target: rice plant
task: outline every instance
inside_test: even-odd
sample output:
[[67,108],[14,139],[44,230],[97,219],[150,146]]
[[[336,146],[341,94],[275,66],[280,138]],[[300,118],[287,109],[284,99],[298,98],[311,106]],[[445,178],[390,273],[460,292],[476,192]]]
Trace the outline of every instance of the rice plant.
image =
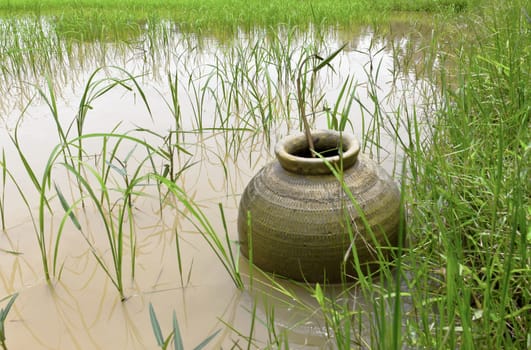
[[[68,140],[70,129],[61,124],[56,99],[55,91],[49,79],[47,92],[38,88],[38,92],[43,98],[49,109],[55,124],[58,135],[59,144],[51,153],[40,184],[34,170],[28,161],[18,137],[20,118],[13,134],[10,138],[15,147],[27,173],[40,196],[37,237],[40,250],[45,278],[49,281],[51,277],[49,272],[48,249],[46,245],[45,219],[47,211],[52,212],[46,192],[47,186],[52,183],[51,172],[57,161],[61,155],[64,167],[72,173],[78,184],[78,189],[81,195],[81,203],[83,203],[84,197],[83,191],[90,191],[89,196],[95,200],[95,195],[85,177],[84,148],[82,143],[85,138],[83,134],[83,127],[87,113],[93,102],[117,86],[131,90],[126,84],[131,81],[136,87],[149,112],[149,106],[141,89],[133,76],[119,67],[115,70],[126,74],[126,78],[104,78],[100,80],[93,80],[101,69],[96,70],[91,76],[86,86],[80,102],[78,113],[75,119],[78,137],[74,139],[78,144],[73,144]],[[118,236],[114,234],[114,229],[109,229],[109,223],[104,219],[112,252],[116,275],[113,280],[123,298],[123,288],[121,280],[122,224],[118,225]],[[128,182],[127,173],[124,177],[126,181],[126,205],[120,215],[120,223],[125,215],[126,208],[130,208],[131,202],[129,197],[138,180],[140,166],[136,171],[132,182]],[[102,200],[106,199],[110,209],[110,200],[106,188],[106,177],[100,177],[94,169],[89,169],[96,177],[102,187]],[[59,231],[54,250],[53,274],[56,273],[57,257],[61,233]],[[61,191],[56,188],[62,205],[66,211],[68,206]],[[151,146],[141,140],[130,138],[134,142],[138,142],[149,150]],[[102,134],[94,136],[103,139],[110,136],[106,134]],[[126,135],[120,135],[118,139],[127,139]],[[69,210],[68,214],[73,220],[74,214]],[[104,215],[103,209],[99,214]],[[95,137],[92,135],[87,138]]]
[[0,15],[7,13],[31,13],[45,15],[57,15],[57,27],[63,32],[77,39],[92,40],[116,39],[121,40],[138,31],[138,25],[150,17],[160,16],[179,23],[182,31],[230,32],[235,33],[240,28],[250,29],[254,26],[271,27],[286,23],[308,29],[314,21],[330,26],[340,24],[346,27],[362,22],[381,22],[392,17],[393,12],[424,12],[445,11],[460,12],[477,4],[476,0],[446,0],[435,2],[428,0],[410,0],[374,2],[369,0],[352,1],[340,0],[331,5],[327,0],[314,1],[310,4],[288,3],[278,0],[265,3],[254,0],[249,3],[242,0],[229,2],[208,0],[200,4],[190,0],[174,3],[159,1],[143,2],[139,0],[99,1],[97,6],[91,1],[77,1],[69,0],[53,1],[49,0],[36,3],[28,0],[10,0],[0,8]]
[[[343,44],[340,48],[335,51],[325,58],[320,57],[318,54],[314,54],[304,59],[300,64],[296,81],[297,102],[300,121],[304,130],[308,144],[309,149],[313,157],[314,148],[313,139],[311,135],[311,129],[306,112],[307,99],[306,95],[310,95],[311,100],[310,104],[311,114],[315,119],[315,114],[317,106],[322,100],[324,96],[318,96],[314,102],[315,83],[316,75],[322,68],[331,67],[330,62],[343,50],[346,44]],[[306,70],[307,62],[315,59],[318,63],[310,69]],[[310,82],[307,81],[307,73],[311,72]]]
[[[116,188],[109,187],[107,178],[101,176],[100,171],[85,162],[80,162],[80,166],[75,166],[65,163],[59,164],[71,173],[78,184],[81,198],[70,204],[58,186],[54,187],[65,212],[63,223],[68,216],[80,232],[98,263],[110,279],[120,294],[121,298],[125,300],[123,281],[124,246],[128,231],[129,237],[132,277],[134,277],[135,265],[135,237],[133,208],[134,208],[133,196],[143,196],[143,191],[136,188],[146,186],[149,176],[141,174],[145,163],[158,151],[146,142],[124,134],[87,134],[80,137],[86,140],[92,138],[100,139],[113,138],[118,140],[117,146],[123,140],[127,140],[144,147],[148,153],[143,160],[136,164],[132,171],[127,167],[128,159],[132,153],[121,161],[114,156],[108,162],[107,167],[118,173],[124,184]],[[80,224],[75,212],[76,207],[86,197],[96,209],[103,226],[112,258],[110,266],[97,250]],[[46,187],[51,182],[51,172],[56,163],[57,158],[62,151],[62,147],[57,146],[52,153],[45,169],[42,186]],[[63,225],[61,225],[56,240],[54,251],[53,272],[56,273],[57,258]],[[43,196],[41,196],[40,217],[41,228],[43,221]],[[75,137],[64,147],[70,147],[81,142]],[[120,194],[117,199],[111,192]],[[112,163],[119,163],[118,167]]]

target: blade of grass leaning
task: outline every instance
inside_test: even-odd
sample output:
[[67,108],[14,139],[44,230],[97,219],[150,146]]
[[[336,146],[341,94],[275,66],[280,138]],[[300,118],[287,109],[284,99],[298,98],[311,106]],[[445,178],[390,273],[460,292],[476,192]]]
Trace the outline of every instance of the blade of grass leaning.
[[221,330],[220,328],[219,330],[218,330],[206,338],[199,344],[193,349],[195,350],[201,350],[206,347]]
[[[16,149],[20,159],[22,161],[24,168],[30,179],[39,193],[42,193],[42,188],[38,181],[36,176],[25,155],[20,144],[18,137],[19,124],[22,118],[20,118],[15,127],[14,131],[14,135],[8,134],[12,142]],[[47,207],[51,211],[48,203],[46,202]]]
[[327,66],[333,70],[333,66],[330,64],[333,59],[347,46],[347,43],[344,43],[344,44],[331,54],[325,58],[324,59],[320,59],[321,62],[311,70],[314,72],[319,72],[322,68],[327,67]]
[[[220,211],[220,215],[222,220],[223,229],[225,234],[225,241],[227,248],[229,252],[231,265],[232,265],[232,269],[238,276],[239,274],[239,255],[234,256],[228,230],[225,214],[223,209],[223,205],[221,203],[217,203]],[[239,253],[239,249],[238,248],[237,253]]]
[[[52,78],[48,75],[46,75],[46,82],[48,91],[48,95],[43,89],[37,86],[38,93],[43,99],[47,105],[49,110],[52,114],[53,119],[55,123],[57,132],[58,132],[59,138],[60,143],[66,144],[67,140],[67,135],[64,131],[59,119],[59,111],[57,106],[57,102],[55,90],[53,86]],[[69,149],[65,149],[65,151],[69,151]]]
[[172,323],[173,329],[173,333],[174,337],[173,338],[174,346],[174,350],[184,350],[184,348],[181,335],[179,328],[178,322],[175,311],[173,311]]
[[[253,339],[253,335],[255,331],[255,324],[257,317],[256,313],[257,307],[256,298],[253,303],[253,308],[251,316],[251,322],[248,339],[250,339],[249,340]],[[253,342],[249,341],[247,345],[247,350],[251,350],[252,348],[252,343]]]
[[184,287],[183,274],[182,262],[180,245],[179,240],[179,235],[177,229],[175,229],[175,244],[178,266],[179,274],[180,278],[181,286]]
[[152,327],[158,346],[161,347],[163,346],[165,341],[164,340],[160,326],[155,312],[152,304],[150,301],[149,306],[149,311],[150,319]]
[[67,213],[71,220],[78,230],[81,230],[81,226],[75,214],[72,210],[72,208],[68,203],[66,199],[60,189],[57,185],[58,184],[54,183],[54,187],[55,189],[61,204],[65,212]]
[[4,173],[6,177],[6,181],[8,179],[13,183],[22,199],[26,207],[35,231],[37,235],[37,239],[39,237],[38,234],[38,230],[35,218],[34,217],[33,211],[31,206],[22,188],[18,182],[17,181],[15,177],[7,167],[5,160],[0,163],[1,167],[2,165],[3,175]]
[[18,296],[18,293],[14,293],[10,298],[8,302],[4,308],[0,309],[0,344],[4,350],[7,350],[7,347],[5,343],[6,339],[5,325],[5,321],[9,312],[15,301]]
[[11,250],[8,250],[0,248],[0,252],[7,253],[5,254],[18,255],[23,255],[23,252]]
[[401,333],[402,335],[402,306],[401,293],[402,271],[402,255],[405,242],[405,235],[406,229],[405,216],[406,174],[407,163],[403,161],[402,168],[402,175],[400,195],[399,229],[398,236],[398,245],[395,262],[396,268],[395,274],[396,278],[395,282],[394,299],[394,307],[392,321],[392,348],[397,349],[401,348],[402,340]]
[[77,204],[82,203],[83,199],[82,197],[72,204],[74,205],[69,205],[67,201],[57,184],[54,184],[58,197],[63,208],[65,212],[65,214],[61,221],[59,226],[57,230],[57,235],[55,239],[55,243],[53,252],[52,269],[52,273],[57,279],[61,279],[57,271],[57,261],[59,254],[59,248],[64,227],[68,217],[70,219],[76,228],[80,231],[82,230],[80,223],[75,215],[74,210]]

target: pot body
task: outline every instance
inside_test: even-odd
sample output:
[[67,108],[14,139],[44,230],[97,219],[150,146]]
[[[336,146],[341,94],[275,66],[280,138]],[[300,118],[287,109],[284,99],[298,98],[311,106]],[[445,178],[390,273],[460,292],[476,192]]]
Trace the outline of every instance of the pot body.
[[[238,226],[241,253],[248,258],[252,249],[252,262],[263,270],[297,280],[312,282],[340,282],[344,276],[355,277],[354,254],[364,269],[369,270],[378,264],[378,258],[389,258],[390,247],[397,245],[400,220],[400,194],[396,185],[387,173],[371,159],[359,152],[359,146],[352,135],[327,130],[312,132],[316,151],[342,148],[342,157],[336,154],[323,158],[312,158],[303,152],[307,145],[303,134],[288,137],[276,147],[277,160],[266,165],[251,180],[243,192],[239,207]],[[342,168],[342,182],[329,170],[330,165]],[[381,247],[380,254],[376,254],[376,246]]]

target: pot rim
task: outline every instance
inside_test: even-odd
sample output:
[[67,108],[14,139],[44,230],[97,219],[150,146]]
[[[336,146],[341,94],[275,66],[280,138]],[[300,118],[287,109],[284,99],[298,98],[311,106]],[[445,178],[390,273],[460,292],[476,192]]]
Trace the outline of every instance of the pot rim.
[[353,134],[346,132],[340,132],[333,130],[316,130],[311,132],[313,140],[316,145],[324,144],[330,147],[334,146],[343,149],[342,155],[338,155],[314,158],[299,156],[294,153],[308,148],[308,143],[304,133],[300,133],[289,135],[276,144],[275,153],[278,161],[285,170],[295,173],[305,175],[320,175],[332,173],[327,163],[334,165],[340,165],[342,161],[343,169],[347,169],[356,163],[360,149],[359,143]]

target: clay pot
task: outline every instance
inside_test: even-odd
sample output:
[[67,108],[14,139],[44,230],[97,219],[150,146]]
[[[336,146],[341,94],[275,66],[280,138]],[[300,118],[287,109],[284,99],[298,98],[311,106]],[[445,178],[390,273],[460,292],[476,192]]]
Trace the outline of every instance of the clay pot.
[[[390,250],[385,247],[397,245],[400,216],[400,194],[396,185],[387,173],[371,159],[359,152],[360,147],[353,135],[328,130],[312,131],[315,148],[332,166],[343,168],[343,180],[358,203],[374,235],[370,235],[355,205],[349,198],[339,181],[322,158],[311,158],[304,134],[288,136],[276,146],[276,160],[266,165],[251,180],[242,194],[239,210],[238,227],[241,251],[244,256],[249,257],[249,242],[252,242],[252,262],[263,270],[297,280],[335,283],[355,276],[352,248],[356,250],[358,258],[364,269],[370,270],[379,264],[375,246],[382,246],[383,258],[388,258]],[[343,152],[341,159],[338,152],[340,146]]]

